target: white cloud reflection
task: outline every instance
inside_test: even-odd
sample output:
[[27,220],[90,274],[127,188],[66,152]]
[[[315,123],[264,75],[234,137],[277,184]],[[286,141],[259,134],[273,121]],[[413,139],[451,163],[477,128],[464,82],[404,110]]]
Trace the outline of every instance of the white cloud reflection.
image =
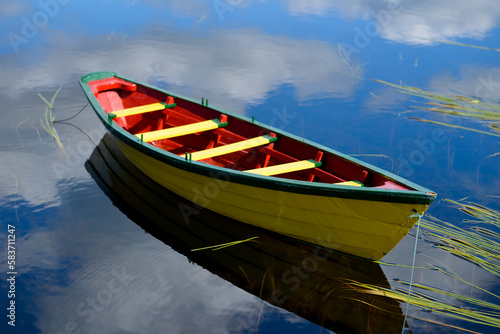
[[57,224],[58,228],[54,231],[40,229],[18,241],[19,248],[25,251],[18,264],[20,273],[29,273],[45,277],[45,273],[51,273],[51,282],[41,281],[31,297],[35,308],[37,321],[33,324],[43,333],[79,332],[84,333],[195,333],[204,328],[213,333],[234,333],[235,329],[254,330],[259,318],[261,324],[276,316],[287,322],[307,322],[303,319],[265,302],[264,308],[261,300],[198,265],[189,262],[187,258],[148,234],[135,224],[125,222],[122,215],[112,209],[93,213],[82,222],[74,221]]
[[338,0],[317,0],[306,2],[299,0],[283,0],[290,12],[295,15],[327,15],[333,12],[339,12],[343,17],[367,20],[376,20],[380,18],[381,36],[392,41],[408,44],[429,44],[433,42],[428,39],[443,40],[462,38],[475,38],[480,39],[499,24],[500,16],[500,7],[496,0],[480,0],[476,1],[460,0],[446,0],[442,1],[428,0],[415,1],[411,0],[354,0],[349,2]]
[[[96,253],[94,258],[81,254],[84,259],[93,264],[71,272],[68,286],[54,286],[52,294],[35,299],[38,312],[36,325],[44,333],[60,333],[70,326],[84,333],[107,333],[119,331],[130,333],[182,333],[195,332],[201,328],[215,328],[217,323],[219,327],[218,333],[228,333],[230,315],[248,312],[259,312],[259,300],[198,266],[193,266],[187,259],[171,250],[160,242],[151,241],[149,237],[126,248],[122,247],[120,252],[113,251],[112,242],[107,255]],[[101,240],[107,245],[112,241],[106,239]],[[145,234],[137,233],[141,238]]]
[[100,39],[76,38],[62,34],[53,37],[48,48],[49,53],[41,59],[36,59],[27,64],[12,56],[6,59],[9,64],[0,68],[1,87],[8,96],[17,96],[23,92],[74,83],[80,76],[92,71],[109,70],[140,80],[161,81],[176,87],[189,87],[188,93],[209,97],[214,101],[224,101],[224,108],[232,107],[243,113],[245,105],[258,103],[267,97],[268,93],[283,84],[291,84],[295,89],[296,98],[301,101],[317,97],[347,97],[352,94],[358,79],[344,74],[348,70],[334,47],[325,42],[307,41],[265,35],[256,30],[242,30],[222,31],[211,36],[190,35],[167,32],[164,27],[159,30],[146,32],[140,39],[104,36]]

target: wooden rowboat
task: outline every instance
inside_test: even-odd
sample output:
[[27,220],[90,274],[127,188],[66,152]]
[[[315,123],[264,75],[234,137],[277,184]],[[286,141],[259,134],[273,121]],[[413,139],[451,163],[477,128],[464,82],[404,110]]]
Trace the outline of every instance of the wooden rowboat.
[[400,177],[333,150],[247,118],[208,105],[208,100],[197,101],[120,76],[112,72],[96,72],[81,77],[80,84],[94,109],[124,155],[145,174],[161,185],[195,203],[197,209],[182,208],[187,225],[193,215],[203,214],[205,208],[246,223],[264,228],[301,240],[365,258],[378,260],[395,247],[417,221],[418,217],[415,213],[422,215],[436,197],[435,193]]

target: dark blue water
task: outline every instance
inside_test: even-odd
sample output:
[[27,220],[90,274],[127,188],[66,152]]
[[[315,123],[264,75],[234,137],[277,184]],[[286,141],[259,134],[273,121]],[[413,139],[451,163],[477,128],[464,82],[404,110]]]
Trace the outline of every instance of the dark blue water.
[[[213,105],[244,114],[348,154],[359,155],[361,159],[402,176],[440,194],[427,213],[446,221],[466,227],[465,216],[442,199],[466,199],[499,210],[499,137],[418,121],[407,116],[448,123],[493,133],[484,121],[447,117],[412,107],[423,106],[425,101],[399,92],[372,79],[413,86],[446,95],[459,94],[498,104],[500,97],[500,56],[498,52],[437,42],[450,41],[496,48],[500,46],[500,8],[495,1],[316,1],[312,3],[294,0],[272,1],[89,1],[26,1],[6,2],[0,6],[0,88],[1,103],[0,142],[0,243],[2,250],[0,332],[9,333],[293,333],[402,332],[405,303],[388,302],[378,309],[365,308],[362,295],[340,292],[344,278],[385,286],[400,287],[395,279],[410,280],[410,268],[365,263],[329,253],[325,262],[315,257],[315,249],[204,211],[188,228],[175,209],[183,200],[157,186],[117,155],[90,106],[77,115],[87,102],[77,82],[82,75],[94,71],[112,71],[195,98],[207,97]],[[420,239],[416,261],[419,266],[437,265],[493,293],[500,294],[499,278]],[[412,333],[459,332],[454,326],[489,334],[496,329],[409,307],[408,325]],[[437,271],[418,269],[413,281],[496,303],[500,301]],[[411,265],[415,236],[409,235],[385,258],[386,262]],[[54,125],[64,151],[42,126],[47,105],[38,94],[50,101],[61,86],[53,104],[55,120],[72,119]],[[259,235],[259,241],[215,251],[190,252],[195,248]],[[15,265],[9,269],[8,235],[15,235]],[[8,318],[10,302],[15,301],[15,318]],[[448,297],[441,297],[452,305],[462,304]]]

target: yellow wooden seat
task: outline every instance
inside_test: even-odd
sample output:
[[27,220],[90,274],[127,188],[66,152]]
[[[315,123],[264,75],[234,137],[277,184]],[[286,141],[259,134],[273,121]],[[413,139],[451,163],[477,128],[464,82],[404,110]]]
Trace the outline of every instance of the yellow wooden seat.
[[137,137],[142,139],[142,141],[147,142],[171,138],[215,129],[226,126],[229,122],[224,122],[218,119],[209,120],[175,127],[159,130],[137,134],[136,135]]
[[339,182],[334,184],[337,185],[344,185],[351,186],[362,187],[365,185],[362,182],[358,181],[347,181],[343,182]]
[[146,113],[155,111],[162,110],[175,107],[176,105],[175,103],[171,104],[163,103],[165,102],[161,102],[159,103],[155,103],[136,107],[128,108],[111,112],[107,116],[112,119],[117,117],[121,117],[134,115]]
[[272,135],[266,135],[258,137],[226,145],[213,148],[191,153],[189,158],[196,161],[214,157],[223,155],[251,148],[260,146],[271,143],[277,140],[277,137]]
[[302,170],[309,169],[321,166],[322,163],[311,159],[310,160],[306,160],[288,163],[266,167],[249,170],[247,170],[244,172],[255,174],[269,176],[277,175]]

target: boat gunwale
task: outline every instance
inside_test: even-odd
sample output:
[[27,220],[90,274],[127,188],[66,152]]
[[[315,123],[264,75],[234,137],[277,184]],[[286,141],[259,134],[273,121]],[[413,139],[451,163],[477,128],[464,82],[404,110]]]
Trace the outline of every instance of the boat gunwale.
[[[205,176],[212,174],[212,176],[228,176],[230,181],[235,183],[274,190],[309,195],[345,198],[350,199],[399,203],[430,204],[436,198],[436,193],[428,189],[387,171],[322,145],[273,127],[221,108],[203,105],[200,101],[122,76],[112,72],[93,72],[82,77],[79,82],[93,108],[108,131],[117,138],[134,149],[159,161],[184,170]],[[256,125],[269,131],[306,144],[338,157],[372,172],[380,174],[388,179],[402,184],[416,190],[405,190],[361,187],[304,181],[252,174],[237,170],[217,166],[197,161],[189,161],[182,157],[142,141],[138,138],[113,122],[108,123],[108,116],[90,89],[89,82],[104,79],[114,77],[142,86],[152,89],[173,97],[185,100],[247,122],[252,122]]]

